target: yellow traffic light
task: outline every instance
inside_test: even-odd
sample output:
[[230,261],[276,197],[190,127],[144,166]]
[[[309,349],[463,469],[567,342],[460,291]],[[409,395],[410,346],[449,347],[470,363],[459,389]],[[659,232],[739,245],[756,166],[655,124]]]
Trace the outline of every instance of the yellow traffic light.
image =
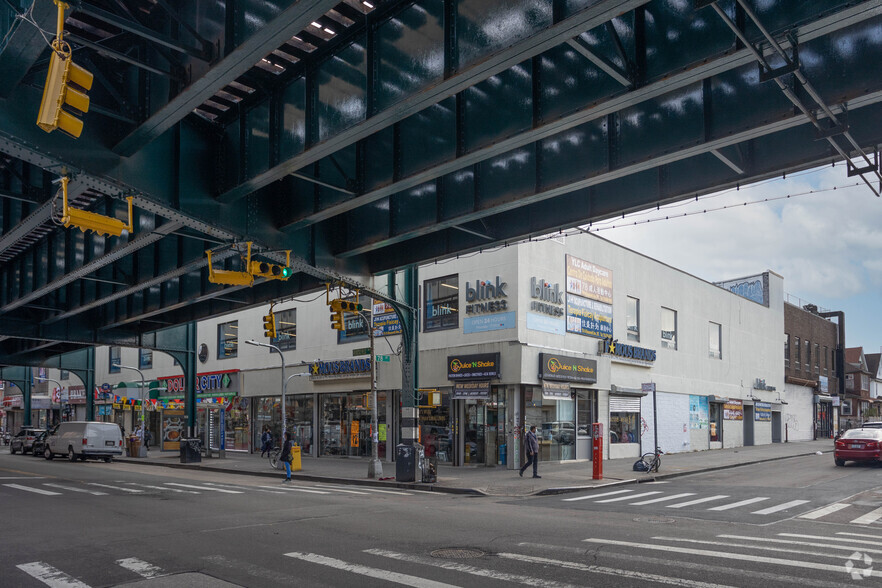
[[363,306],[359,303],[350,301],[341,300],[341,310],[345,312],[355,313],[363,310]]
[[[253,286],[254,276],[249,272],[215,269],[212,267],[212,254],[211,250],[206,250],[208,270],[209,272],[208,281],[215,284]],[[250,265],[251,249],[252,242],[247,242],[246,268]]]
[[331,325],[333,329],[342,331],[345,330],[343,315],[343,300],[335,299],[330,302],[331,313],[330,317]]
[[276,326],[275,315],[272,313],[268,314],[263,317],[264,331],[264,336],[268,338],[272,339],[276,338]]
[[249,266],[250,272],[253,276],[269,279],[287,280],[293,274],[293,270],[289,267],[271,263],[258,261],[252,261]]
[[83,232],[91,230],[100,235],[111,235],[119,237],[123,231],[133,232],[133,212],[132,197],[127,197],[128,205],[128,224],[118,219],[87,211],[69,207],[68,200],[68,188],[69,178],[65,176],[61,178],[63,199],[62,200],[62,211],[61,224],[67,228],[71,226],[78,228]]
[[[93,76],[89,71],[73,63],[69,47],[66,43],[54,44],[37,121],[37,125],[45,131],[50,132],[57,129],[75,138],[81,135],[84,123],[78,118],[79,114],[88,112],[90,101],[85,92],[91,89]],[[62,52],[63,47],[67,48],[67,53]]]

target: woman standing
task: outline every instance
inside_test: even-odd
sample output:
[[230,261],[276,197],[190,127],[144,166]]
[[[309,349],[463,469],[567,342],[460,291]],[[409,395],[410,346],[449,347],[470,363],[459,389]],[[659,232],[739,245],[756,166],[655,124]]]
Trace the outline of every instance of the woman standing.
[[286,431],[284,435],[284,443],[281,452],[280,460],[285,464],[286,476],[284,482],[291,482],[291,462],[292,458],[291,454],[292,450],[291,435],[289,431]]

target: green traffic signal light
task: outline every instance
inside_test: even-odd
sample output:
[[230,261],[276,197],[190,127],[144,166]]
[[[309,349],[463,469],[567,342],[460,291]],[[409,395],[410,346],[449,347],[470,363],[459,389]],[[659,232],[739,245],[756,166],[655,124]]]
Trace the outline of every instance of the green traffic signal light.
[[293,269],[289,267],[283,267],[281,271],[281,274],[283,278],[287,278],[293,275]]

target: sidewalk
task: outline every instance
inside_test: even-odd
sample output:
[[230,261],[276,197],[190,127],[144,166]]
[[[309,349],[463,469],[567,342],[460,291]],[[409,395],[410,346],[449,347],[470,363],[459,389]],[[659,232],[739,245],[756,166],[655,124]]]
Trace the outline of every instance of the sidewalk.
[[[660,473],[649,474],[632,471],[633,458],[603,461],[603,480],[592,480],[592,462],[558,463],[539,464],[540,479],[532,479],[530,470],[521,479],[516,471],[501,467],[456,467],[439,465],[437,484],[398,483],[393,479],[384,481],[367,479],[368,461],[361,458],[302,458],[302,471],[292,474],[296,479],[329,483],[405,488],[472,495],[509,496],[545,495],[580,491],[597,487],[659,480],[678,476],[800,456],[813,455],[820,451],[819,463],[832,463],[832,440],[794,442],[708,451],[663,455]],[[284,472],[272,470],[267,459],[255,454],[226,453],[226,459],[204,458],[200,464],[181,464],[178,452],[163,452],[153,449],[146,458],[120,457],[117,462],[281,478]],[[395,463],[382,462],[383,477],[395,477]]]

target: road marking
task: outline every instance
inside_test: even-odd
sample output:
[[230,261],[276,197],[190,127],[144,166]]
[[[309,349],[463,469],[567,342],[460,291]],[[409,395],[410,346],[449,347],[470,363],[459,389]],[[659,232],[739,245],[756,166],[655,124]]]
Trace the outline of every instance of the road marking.
[[562,501],[577,501],[584,500],[601,497],[633,492],[633,490],[628,489],[624,490],[620,490],[598,494],[591,494],[577,497],[562,499]]
[[160,486],[137,483],[131,482],[123,482],[123,483],[136,486],[163,491],[168,491],[182,493],[197,494],[201,494],[198,491],[186,490],[164,487],[166,486]]
[[[759,556],[701,549],[684,548],[652,544],[646,544],[606,539],[597,539],[591,538],[582,540],[591,543],[607,545],[615,545],[624,547],[676,553],[687,555],[694,555],[741,561],[747,561],[792,567],[803,568],[842,573],[844,568],[841,564],[836,565],[822,564],[816,562]],[[882,577],[882,572],[873,570],[870,574],[874,577]]]
[[690,543],[728,547],[738,547],[747,549],[789,553],[831,558],[841,561],[843,554],[794,549],[793,547],[777,547],[762,545],[747,545],[740,543],[680,538],[659,536],[651,538],[654,540],[659,540],[686,543]]
[[33,488],[16,484],[3,484],[3,486],[7,487],[40,494],[47,495],[61,495],[61,493],[44,490],[36,488]]
[[[858,547],[863,551],[869,553],[882,553],[882,549],[876,549],[867,547],[851,545],[839,545],[827,543],[817,543],[805,541],[799,541],[783,539],[763,538],[732,535],[718,535],[717,538],[725,538],[747,540],[758,542],[773,543],[780,543],[793,545],[797,545],[826,548],[828,550],[839,550],[852,551]],[[833,538],[824,537],[825,540]]]
[[323,485],[318,485],[318,484],[313,487],[318,488],[332,489],[337,492],[347,493],[354,494],[366,495],[367,493],[362,491],[358,491]]
[[373,578],[419,588],[447,588],[453,585],[413,576],[346,562],[341,560],[315,554],[294,552],[284,554],[289,557]]
[[852,539],[841,537],[817,536],[811,535],[788,533],[778,533],[778,536],[785,537],[789,537],[803,539],[814,539],[828,541],[834,541],[848,543],[857,543],[873,545],[879,545],[878,538],[875,540]]
[[104,484],[98,483],[89,483],[89,485],[100,487],[113,489],[131,493],[143,493],[143,490],[122,487]]
[[770,499],[767,497],[757,497],[745,500],[734,503],[719,506],[710,508],[707,510],[714,511],[722,511],[732,509],[767,500]]
[[801,515],[797,518],[801,518],[813,520],[832,514],[850,506],[849,504],[843,503],[835,503]]
[[605,574],[642,580],[642,581],[694,588],[721,588],[726,585],[677,578],[630,570],[620,569],[568,561],[557,560],[534,556],[510,553],[498,553],[497,557],[525,562],[550,565],[592,573]]
[[97,491],[93,491],[65,485],[54,483],[43,483],[44,487],[45,486],[53,487],[81,493],[85,493],[97,496],[105,496],[108,494],[105,492]]
[[836,535],[842,535],[859,537],[874,538],[878,541],[878,540],[882,540],[882,536],[861,533],[845,532],[837,532]]
[[3,477],[0,477],[0,480],[17,480],[24,479],[33,480],[40,479],[44,479],[47,477],[39,476],[7,476]]
[[791,508],[797,506],[810,502],[811,501],[805,500],[794,500],[789,502],[757,511],[754,511],[750,514],[765,515],[770,514]]
[[17,565],[16,567],[36,579],[53,588],[90,588],[89,586],[51,566],[42,562],[32,562],[30,563]]
[[[330,494],[330,492],[310,489],[296,486],[284,486],[280,488],[285,491],[296,492],[302,492],[307,493],[320,494],[325,495]],[[279,487],[260,486],[260,488],[279,489]]]
[[851,524],[870,524],[876,521],[880,518],[882,518],[882,508],[878,508],[851,521]]
[[116,563],[122,567],[131,571],[145,578],[151,578],[163,575],[163,569],[159,567],[136,558],[126,558],[115,561]]
[[242,494],[243,492],[239,491],[229,490],[218,488],[214,488],[202,486],[191,485],[178,483],[174,483],[166,482],[165,485],[170,486],[176,486],[200,490],[207,490],[224,493],[235,494]]
[[[397,495],[412,495],[414,493],[397,490],[392,490],[372,488],[360,487],[360,492],[366,492],[381,493]],[[315,487],[319,487],[333,489],[343,489],[339,486],[333,485],[324,485],[318,486]]]
[[424,566],[431,566],[476,576],[488,578],[505,582],[524,584],[544,588],[574,588],[573,586],[556,581],[492,570],[485,569],[460,563],[404,554],[392,551],[377,549],[368,549],[363,552],[404,562],[415,563]]
[[272,490],[266,489],[262,487],[252,487],[238,486],[226,484],[222,484],[207,482],[203,483],[210,486],[214,486],[231,489],[247,491],[254,490],[262,492],[278,494],[284,494],[284,492],[276,490]]
[[672,505],[667,505],[667,508],[681,508],[707,502],[724,499],[730,497],[727,495],[717,495],[689,501]]
[[665,497],[657,498],[638,502],[634,503],[628,503],[631,505],[645,505],[657,503],[676,499],[694,495],[694,493],[682,493]]
[[636,498],[640,498],[653,495],[660,494],[662,491],[652,491],[639,494],[607,499],[595,501],[599,504],[621,501],[630,500]]

